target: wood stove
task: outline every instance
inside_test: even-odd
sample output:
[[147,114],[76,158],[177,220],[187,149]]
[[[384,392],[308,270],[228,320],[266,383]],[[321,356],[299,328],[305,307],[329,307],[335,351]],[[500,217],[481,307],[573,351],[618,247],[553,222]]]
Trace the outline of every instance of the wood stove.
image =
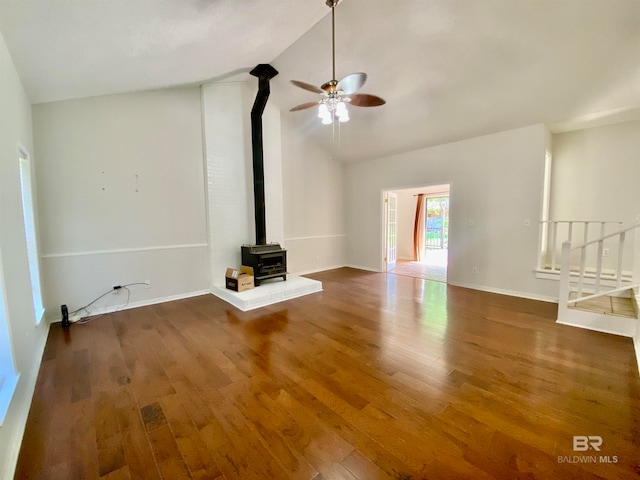
[[242,265],[251,266],[254,270],[254,284],[259,287],[261,281],[273,278],[281,277],[286,281],[286,250],[282,249],[278,243],[266,245],[244,245],[241,247],[242,261]]
[[281,277],[286,281],[286,251],[277,243],[266,243],[266,225],[265,202],[263,145],[262,126],[262,115],[270,93],[269,80],[279,73],[269,64],[259,64],[249,73],[259,79],[258,92],[251,113],[254,197],[254,203],[256,238],[256,245],[245,245],[241,246],[242,264],[253,268],[255,286],[259,286],[262,280]]

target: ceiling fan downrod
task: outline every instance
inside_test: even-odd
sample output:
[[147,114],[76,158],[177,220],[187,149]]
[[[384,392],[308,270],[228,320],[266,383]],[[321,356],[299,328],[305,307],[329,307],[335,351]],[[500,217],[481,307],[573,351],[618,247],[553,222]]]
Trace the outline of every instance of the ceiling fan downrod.
[[331,8],[332,20],[332,81],[336,81],[335,64],[335,8],[337,5],[339,0],[326,0],[326,4]]

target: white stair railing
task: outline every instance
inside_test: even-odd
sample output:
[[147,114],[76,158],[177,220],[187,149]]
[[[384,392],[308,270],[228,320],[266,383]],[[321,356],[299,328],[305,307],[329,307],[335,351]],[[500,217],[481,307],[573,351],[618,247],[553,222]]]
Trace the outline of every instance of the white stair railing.
[[[639,287],[640,277],[640,236],[639,232],[640,222],[628,227],[606,235],[602,235],[598,238],[572,248],[569,240],[562,243],[560,277],[559,308],[565,308],[571,304]],[[616,239],[618,245],[616,267],[613,276],[615,283],[614,287],[603,290],[602,280],[603,276],[602,260],[605,240]],[[635,245],[633,274],[630,281],[623,281],[623,261],[628,233],[633,231],[635,235]],[[593,286],[594,292],[584,295],[584,282],[586,271],[587,248],[596,247],[597,251],[595,272]],[[572,250],[579,250],[579,267],[577,281],[577,297],[570,299],[571,290],[571,254]],[[608,273],[607,278],[613,278]]]
[[573,236],[582,236],[582,242],[586,243],[590,241],[590,237],[603,237],[613,229],[621,230],[625,222],[617,221],[569,220],[554,220],[552,221],[541,221],[539,230],[541,235],[540,248],[538,255],[538,270],[545,270],[557,273],[560,273],[560,267],[559,256],[562,245],[565,241],[573,242]]

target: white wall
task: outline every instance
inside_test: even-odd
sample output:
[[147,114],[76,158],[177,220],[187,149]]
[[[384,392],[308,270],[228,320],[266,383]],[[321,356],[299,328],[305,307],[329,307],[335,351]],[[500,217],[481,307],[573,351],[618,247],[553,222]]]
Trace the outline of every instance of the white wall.
[[33,306],[21,204],[18,151],[19,145],[24,145],[37,165],[38,161],[33,148],[31,106],[14,66],[3,37],[0,33],[0,236],[1,274],[5,281],[5,298],[8,322],[16,369],[20,377],[4,423],[0,428],[0,479],[13,479],[13,474],[48,330],[48,322],[41,322],[37,327]]
[[[378,271],[382,270],[382,191],[439,183],[451,183],[448,283],[535,298],[557,299],[557,284],[535,279],[533,271],[537,260],[538,236],[537,221],[540,215],[545,147],[545,128],[542,124],[527,127],[406,153],[347,165],[346,169],[347,247],[348,260],[351,265]],[[524,227],[524,219],[531,219],[531,227]],[[478,272],[473,275],[471,267],[477,267]]]
[[[45,305],[54,316],[59,316],[60,304],[67,304],[70,310],[83,306],[115,285],[151,281],[151,287],[131,286],[131,304],[136,305],[181,297],[208,290],[207,248],[200,95],[199,88],[180,88],[97,97],[35,105],[33,109],[34,119],[35,151],[39,172],[37,185],[41,224],[41,241]],[[109,308],[126,303],[126,294],[108,295],[97,307]]]
[[[640,210],[640,120],[596,127],[553,135],[553,158],[551,182],[550,211],[552,220],[586,220],[635,222]],[[603,268],[615,268],[617,256],[617,240],[612,240],[604,245],[611,250],[611,256],[603,258]],[[632,244],[626,244],[624,268],[630,270],[632,266]],[[595,259],[591,257],[590,265],[595,265]],[[576,238],[582,238],[582,234],[579,230]],[[590,253],[595,257],[595,247]],[[614,226],[611,231],[618,227]]]
[[285,242],[288,253],[289,271],[293,273],[306,273],[344,266],[346,262],[346,241],[343,172],[343,166],[332,157],[330,153],[308,140],[300,129],[283,115],[282,128],[282,150]]
[[581,219],[635,221],[636,215],[640,213],[640,132],[640,121],[621,123],[553,135],[553,157],[551,199],[551,219]]

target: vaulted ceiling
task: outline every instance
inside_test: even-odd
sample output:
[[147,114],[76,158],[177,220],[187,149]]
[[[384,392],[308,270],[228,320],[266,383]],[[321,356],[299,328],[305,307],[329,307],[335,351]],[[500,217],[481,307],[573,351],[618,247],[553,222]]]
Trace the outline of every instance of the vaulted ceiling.
[[272,63],[281,73],[272,81],[273,99],[283,110],[283,118],[315,142],[326,145],[341,161],[366,159],[537,123],[569,122],[588,116],[634,111],[640,107],[640,0],[342,0],[336,9],[336,74],[339,79],[349,73],[364,71],[370,76],[362,91],[382,96],[388,104],[373,108],[350,107],[351,121],[337,128],[321,125],[314,109],[288,113],[289,107],[317,99],[316,94],[295,88],[288,81],[295,78],[318,86],[331,79],[331,40],[330,9],[319,0],[0,0],[0,28],[32,103],[183,85],[194,85],[222,79],[252,79],[245,73],[258,63]]

